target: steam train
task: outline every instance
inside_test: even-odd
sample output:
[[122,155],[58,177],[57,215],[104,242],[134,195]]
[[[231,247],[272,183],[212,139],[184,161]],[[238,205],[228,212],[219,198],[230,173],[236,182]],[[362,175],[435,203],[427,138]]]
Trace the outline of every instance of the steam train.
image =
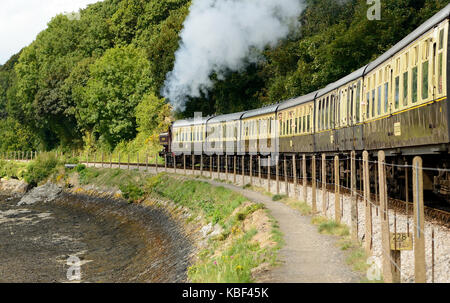
[[[308,154],[348,154],[353,151],[360,155],[365,149],[375,157],[377,150],[385,150],[388,163],[403,164],[417,155],[423,156],[424,166],[439,168],[449,167],[450,139],[450,104],[447,99],[449,65],[449,28],[450,4],[443,9],[374,61],[322,89],[303,96],[254,110],[217,116],[175,121],[168,132],[160,135],[160,141],[164,148],[163,153],[178,156],[200,154],[263,154],[262,146],[276,149],[281,157]],[[424,172],[424,188],[445,197],[447,201],[450,196],[450,177],[448,172],[430,171]],[[397,176],[388,173],[390,191],[401,191],[402,184]]]

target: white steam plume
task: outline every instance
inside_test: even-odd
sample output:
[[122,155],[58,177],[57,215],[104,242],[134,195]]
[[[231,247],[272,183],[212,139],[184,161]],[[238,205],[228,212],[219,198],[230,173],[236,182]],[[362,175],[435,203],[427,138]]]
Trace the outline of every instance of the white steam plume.
[[227,71],[238,71],[245,67],[245,62],[252,62],[256,61],[255,49],[261,51],[267,46],[274,47],[280,40],[288,35],[292,25],[296,25],[297,20],[303,8],[302,0],[193,0],[189,15],[185,21],[181,36],[180,46],[175,55],[175,65],[173,71],[169,72],[162,93],[177,109],[183,110],[187,97],[200,97],[201,92],[205,93],[214,86],[209,76],[215,72],[221,79]]

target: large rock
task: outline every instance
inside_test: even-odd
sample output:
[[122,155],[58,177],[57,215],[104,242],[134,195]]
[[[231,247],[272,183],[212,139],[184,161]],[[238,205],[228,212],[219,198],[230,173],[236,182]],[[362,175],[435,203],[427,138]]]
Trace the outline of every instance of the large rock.
[[18,206],[26,204],[26,205],[30,205],[35,203],[38,202],[49,202],[55,200],[62,191],[62,187],[59,186],[51,183],[47,183],[47,184],[35,188],[28,193],[19,201]]
[[26,193],[28,189],[28,185],[26,182],[14,179],[1,179],[0,177],[0,192],[4,192],[4,193],[9,195],[20,194],[24,194]]

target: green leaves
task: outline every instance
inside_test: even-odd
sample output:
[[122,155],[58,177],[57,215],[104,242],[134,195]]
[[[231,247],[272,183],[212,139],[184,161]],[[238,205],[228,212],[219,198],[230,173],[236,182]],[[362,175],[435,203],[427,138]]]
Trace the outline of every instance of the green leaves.
[[79,109],[79,117],[82,124],[92,128],[96,132],[105,138],[110,146],[114,146],[122,140],[132,140],[136,135],[136,124],[135,109],[143,97],[145,93],[151,89],[151,79],[149,76],[149,63],[146,59],[142,51],[137,49],[130,45],[125,47],[116,47],[105,52],[104,56],[90,66],[90,76],[83,94],[84,106]]

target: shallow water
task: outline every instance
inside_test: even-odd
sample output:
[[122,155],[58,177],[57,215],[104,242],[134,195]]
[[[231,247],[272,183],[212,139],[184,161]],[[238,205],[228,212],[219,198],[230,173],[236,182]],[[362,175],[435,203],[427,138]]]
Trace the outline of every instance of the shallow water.
[[[52,202],[17,207],[18,200],[0,197],[0,282],[185,282],[191,247],[188,239],[184,236],[180,227],[162,210],[117,201],[63,193],[59,198]],[[81,281],[68,279],[67,272],[73,272],[67,262],[70,256],[77,256],[80,260]]]

